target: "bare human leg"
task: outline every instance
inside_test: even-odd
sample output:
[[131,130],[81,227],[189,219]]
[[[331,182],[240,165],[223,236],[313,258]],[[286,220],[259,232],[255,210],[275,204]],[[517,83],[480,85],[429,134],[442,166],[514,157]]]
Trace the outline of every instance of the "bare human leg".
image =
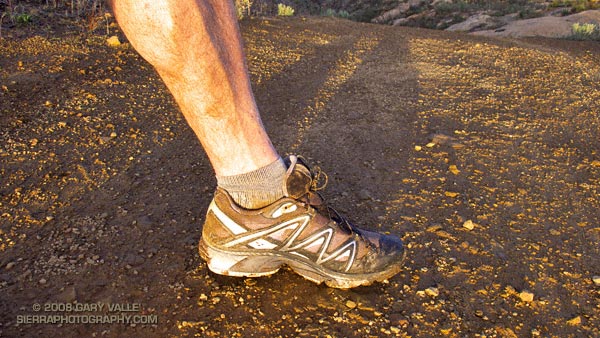
[[268,165],[280,159],[263,127],[250,85],[234,7],[231,1],[217,0],[184,1],[180,0],[113,0],[112,8],[120,26],[133,46],[148,62],[154,66],[176,100],[182,112],[203,146],[217,175],[228,176],[246,173]]

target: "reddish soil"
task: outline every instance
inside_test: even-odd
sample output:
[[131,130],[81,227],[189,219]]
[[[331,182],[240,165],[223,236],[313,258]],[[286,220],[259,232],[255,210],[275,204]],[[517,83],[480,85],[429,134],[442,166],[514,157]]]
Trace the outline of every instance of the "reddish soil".
[[[438,31],[378,26],[325,18],[249,20],[242,23],[254,88],[266,127],[281,153],[300,153],[324,169],[331,179],[324,195],[353,221],[367,228],[398,234],[409,244],[406,268],[387,283],[349,290],[329,289],[284,270],[269,278],[245,279],[213,275],[199,257],[196,246],[215,182],[208,160],[154,70],[130,46],[108,47],[105,36],[76,32],[47,35],[42,27],[0,41],[0,337],[176,337],[180,336],[299,337],[443,336],[454,337],[591,337],[600,335],[600,286],[592,281],[600,272],[600,47],[599,43],[550,40],[495,40]],[[22,324],[33,315],[66,315],[131,314],[158,322],[146,324]],[[92,304],[121,304],[133,310],[68,312],[45,304]]]

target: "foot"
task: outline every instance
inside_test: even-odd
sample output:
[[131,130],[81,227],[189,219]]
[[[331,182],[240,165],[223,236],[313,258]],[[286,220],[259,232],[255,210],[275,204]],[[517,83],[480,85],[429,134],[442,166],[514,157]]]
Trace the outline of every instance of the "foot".
[[327,177],[317,168],[311,171],[301,158],[290,156],[287,160],[288,168],[285,184],[285,197],[261,209],[252,210],[240,208],[223,189],[218,188],[208,210],[199,247],[200,255],[206,260],[211,271],[224,275],[250,277],[271,275],[285,265],[305,278],[317,283],[325,282],[329,287],[350,288],[388,279],[400,271],[405,254],[402,242],[399,238],[358,229],[325,203],[317,191],[324,187],[318,187],[320,179]]

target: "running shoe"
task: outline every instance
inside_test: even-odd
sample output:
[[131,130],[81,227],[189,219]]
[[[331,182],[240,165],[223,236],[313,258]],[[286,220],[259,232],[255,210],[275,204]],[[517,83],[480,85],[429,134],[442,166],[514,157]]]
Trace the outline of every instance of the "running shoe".
[[199,246],[200,255],[207,263],[210,270],[218,274],[231,276],[254,277],[272,275],[285,265],[303,277],[319,284],[323,282],[330,287],[346,289],[389,279],[400,271],[406,253],[401,240],[396,237],[359,229],[327,204],[318,192],[327,184],[327,176],[317,167],[311,169],[301,157],[291,156],[285,160],[288,167],[285,183],[285,197],[261,209],[250,210],[238,206],[225,190],[218,188],[208,209]]

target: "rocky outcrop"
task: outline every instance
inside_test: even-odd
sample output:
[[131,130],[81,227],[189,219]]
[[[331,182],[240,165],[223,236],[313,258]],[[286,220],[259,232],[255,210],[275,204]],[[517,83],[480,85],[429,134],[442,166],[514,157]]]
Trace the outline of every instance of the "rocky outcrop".
[[519,37],[538,36],[545,37],[560,38],[572,35],[573,23],[590,23],[600,26],[600,10],[588,10],[575,14],[564,16],[576,9],[566,7],[556,9],[550,1],[529,3],[511,9],[518,12],[505,15],[509,9],[499,7],[494,10],[476,3],[469,3],[464,6],[454,0],[404,0],[398,2],[394,7],[373,19],[374,23],[398,26],[411,26],[468,32],[480,35],[493,36]]
[[572,34],[573,24],[578,23],[590,23],[600,26],[600,10],[589,10],[579,13],[562,17],[549,16],[524,20],[513,21],[502,27],[494,29],[475,32],[473,33],[477,35],[505,37],[535,37],[563,38]]
[[508,22],[514,20],[516,16],[514,15],[509,15],[502,17],[494,17],[483,13],[479,13],[470,17],[464,21],[450,26],[445,30],[452,31],[459,31],[470,32],[478,30],[486,30],[495,29],[504,25]]
[[384,24],[388,23],[393,20],[402,16],[407,13],[410,9],[410,4],[408,3],[400,3],[398,6],[390,10],[385,12],[372,20],[372,23]]

